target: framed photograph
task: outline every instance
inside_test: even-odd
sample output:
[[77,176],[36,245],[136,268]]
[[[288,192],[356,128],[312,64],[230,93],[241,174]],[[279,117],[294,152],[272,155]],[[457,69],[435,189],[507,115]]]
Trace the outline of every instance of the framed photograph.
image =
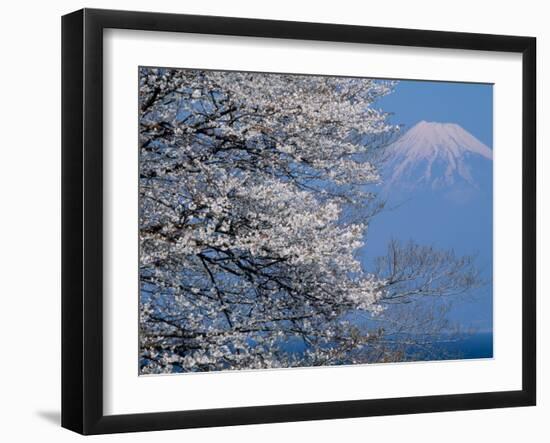
[[233,18],[84,9],[62,17],[62,426],[83,434],[93,434],[536,405],[536,325],[535,38]]

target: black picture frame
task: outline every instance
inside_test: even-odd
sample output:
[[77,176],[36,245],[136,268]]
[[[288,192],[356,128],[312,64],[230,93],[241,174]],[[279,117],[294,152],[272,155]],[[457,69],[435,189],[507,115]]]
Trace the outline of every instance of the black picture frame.
[[[83,9],[64,16],[62,20],[62,426],[82,434],[96,434],[312,420],[536,405],[536,112],[536,38],[525,37],[401,29],[173,14]],[[523,74],[522,135],[523,172],[522,340],[522,389],[517,391],[468,393],[461,394],[278,405],[122,415],[103,415],[103,320],[102,277],[103,259],[103,144],[103,30],[108,28],[325,41],[522,53]]]

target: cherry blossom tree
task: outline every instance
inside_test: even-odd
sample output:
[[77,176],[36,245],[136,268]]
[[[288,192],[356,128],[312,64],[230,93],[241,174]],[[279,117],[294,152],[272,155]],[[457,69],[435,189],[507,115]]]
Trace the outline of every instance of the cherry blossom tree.
[[[402,357],[392,348],[384,347],[382,328],[361,330],[348,317],[350,312],[363,313],[370,318],[384,318],[389,306],[425,297],[440,297],[465,290],[479,281],[470,260],[413,245],[391,244],[388,253],[370,273],[356,255],[365,246],[368,221],[377,212],[376,197],[367,186],[381,181],[370,155],[398,130],[387,122],[387,115],[374,107],[375,100],[392,91],[393,83],[373,79],[175,69],[139,68],[140,227],[140,373],[160,373],[363,363],[371,361],[392,361]],[[292,344],[299,344],[299,352],[291,351]]]

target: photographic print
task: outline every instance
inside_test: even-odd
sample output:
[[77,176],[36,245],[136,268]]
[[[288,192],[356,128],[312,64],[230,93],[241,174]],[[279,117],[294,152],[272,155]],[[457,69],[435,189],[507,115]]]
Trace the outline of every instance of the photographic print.
[[493,358],[493,86],[489,84],[152,67],[139,67],[139,306],[139,375],[159,374]]

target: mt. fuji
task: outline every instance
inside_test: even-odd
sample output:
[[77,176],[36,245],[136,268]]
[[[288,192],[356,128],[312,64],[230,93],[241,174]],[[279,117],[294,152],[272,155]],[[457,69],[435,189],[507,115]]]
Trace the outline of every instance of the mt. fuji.
[[411,190],[431,188],[432,190],[443,189],[459,186],[477,189],[484,187],[487,181],[492,175],[491,171],[493,154],[492,150],[460,126],[454,123],[441,123],[421,121],[411,128],[395,142],[386,148],[386,161],[383,170],[386,185]]
[[[365,157],[378,167],[380,183],[367,188],[382,201],[382,210],[369,221],[365,245],[361,252],[364,262],[376,267],[377,257],[386,255],[388,242],[395,240],[405,243],[409,241],[443,250],[452,250],[459,255],[472,255],[484,279],[492,283],[493,263],[493,160],[498,153],[493,147],[493,85],[400,80],[396,85],[394,92],[379,99],[376,104],[382,110],[388,112],[389,123],[403,128],[387,144],[385,139]],[[457,300],[449,310],[449,319],[479,330],[492,330],[492,285],[488,283],[465,300]]]

